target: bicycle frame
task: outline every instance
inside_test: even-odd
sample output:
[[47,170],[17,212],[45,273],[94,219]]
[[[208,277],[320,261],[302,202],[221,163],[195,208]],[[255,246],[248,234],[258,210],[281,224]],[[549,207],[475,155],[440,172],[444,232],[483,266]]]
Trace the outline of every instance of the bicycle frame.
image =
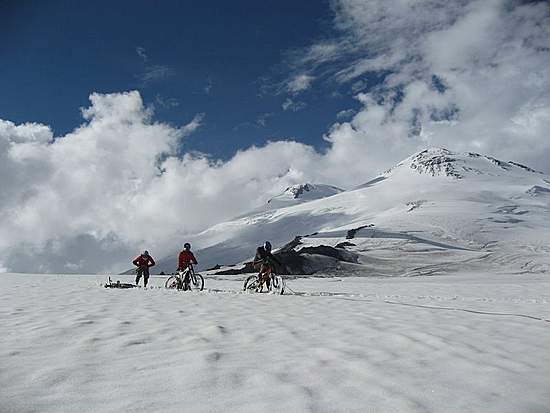
[[168,278],[165,283],[165,288],[169,288],[172,289],[176,288],[179,290],[195,290],[202,291],[204,287],[204,279],[200,273],[196,273],[191,265],[189,265],[183,269],[179,269]]
[[196,283],[196,279],[194,269],[192,264],[189,264],[185,269],[177,271],[178,277],[180,278],[180,282],[183,284],[188,284],[191,282]]

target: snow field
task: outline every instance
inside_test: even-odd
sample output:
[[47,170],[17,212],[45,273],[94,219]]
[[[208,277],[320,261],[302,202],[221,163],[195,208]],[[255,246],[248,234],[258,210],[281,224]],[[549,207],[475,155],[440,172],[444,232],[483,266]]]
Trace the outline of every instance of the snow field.
[[[240,294],[241,281],[206,279],[206,287],[215,291],[196,293],[185,293],[161,289],[164,278],[152,278],[152,289],[112,290],[100,287],[105,277],[3,275],[0,296],[0,412],[142,412],[146,411],[239,412],[547,412],[550,405],[550,321],[550,281],[541,276],[497,276],[477,274],[457,276],[401,278],[317,278],[289,280],[288,285],[297,295]],[[493,313],[481,314],[466,312],[459,309]]]

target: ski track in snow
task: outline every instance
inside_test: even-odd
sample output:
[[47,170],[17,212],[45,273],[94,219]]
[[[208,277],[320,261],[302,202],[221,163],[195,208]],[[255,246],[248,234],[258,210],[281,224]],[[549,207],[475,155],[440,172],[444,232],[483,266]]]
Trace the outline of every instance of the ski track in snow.
[[405,278],[316,278],[288,280],[288,285],[297,295],[241,294],[241,281],[205,280],[210,292],[186,293],[161,289],[164,278],[153,278],[151,289],[111,290],[100,286],[105,277],[1,275],[0,301],[0,412],[217,412],[221,411],[246,412],[547,412],[550,405],[550,324],[541,320],[550,319],[550,281],[542,275],[515,276],[471,275]]

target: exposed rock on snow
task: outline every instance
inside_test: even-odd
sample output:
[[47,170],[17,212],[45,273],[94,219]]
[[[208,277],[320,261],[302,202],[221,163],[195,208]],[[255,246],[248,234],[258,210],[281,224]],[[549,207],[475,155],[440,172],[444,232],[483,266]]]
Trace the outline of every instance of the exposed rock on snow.
[[283,193],[270,199],[267,203],[272,207],[278,207],[289,206],[295,204],[328,197],[343,192],[343,190],[334,186],[329,185],[305,183],[306,184],[299,184],[288,187]]
[[439,175],[443,175],[459,179],[464,178],[457,170],[455,165],[456,160],[450,156],[451,152],[445,149],[430,149],[419,153],[412,158],[409,165],[411,169],[416,170],[419,174],[427,173],[433,176]]
[[[333,247],[326,245],[304,246],[302,242],[303,237],[299,236],[272,254],[283,264],[276,269],[277,273],[283,275],[310,275],[316,272],[335,268],[341,262],[358,263],[358,254],[347,251],[340,246]],[[240,266],[213,272],[213,275],[232,275],[250,273],[256,272],[251,261],[249,261]]]
[[508,163],[515,166],[525,170],[529,172],[540,174],[544,174],[542,172],[538,171],[526,166],[516,162],[510,161],[508,161]]
[[346,234],[346,239],[353,239],[358,231],[362,230],[362,229],[374,227],[374,224],[371,224],[367,225],[356,228],[349,229]]

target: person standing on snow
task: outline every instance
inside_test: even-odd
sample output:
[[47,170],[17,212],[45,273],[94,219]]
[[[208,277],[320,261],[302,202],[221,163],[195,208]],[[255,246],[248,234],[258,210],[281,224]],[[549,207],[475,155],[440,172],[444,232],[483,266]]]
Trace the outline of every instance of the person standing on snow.
[[178,271],[182,271],[186,269],[190,264],[194,264],[197,265],[198,263],[194,255],[191,251],[191,244],[187,242],[184,245],[184,249],[179,253],[178,262]]
[[149,276],[149,268],[155,265],[154,259],[150,256],[148,251],[146,249],[144,252],[133,260],[133,263],[137,268],[136,272],[137,274],[135,282],[137,287],[139,284],[139,280],[143,274],[144,280],[144,287],[146,287],[148,282]]
[[272,246],[270,242],[266,241],[263,246],[259,246],[256,251],[256,254],[253,263],[254,269],[259,270],[260,292],[263,288],[264,281],[266,284],[269,291],[272,274],[275,269],[275,264],[281,265],[281,262],[271,254]]

